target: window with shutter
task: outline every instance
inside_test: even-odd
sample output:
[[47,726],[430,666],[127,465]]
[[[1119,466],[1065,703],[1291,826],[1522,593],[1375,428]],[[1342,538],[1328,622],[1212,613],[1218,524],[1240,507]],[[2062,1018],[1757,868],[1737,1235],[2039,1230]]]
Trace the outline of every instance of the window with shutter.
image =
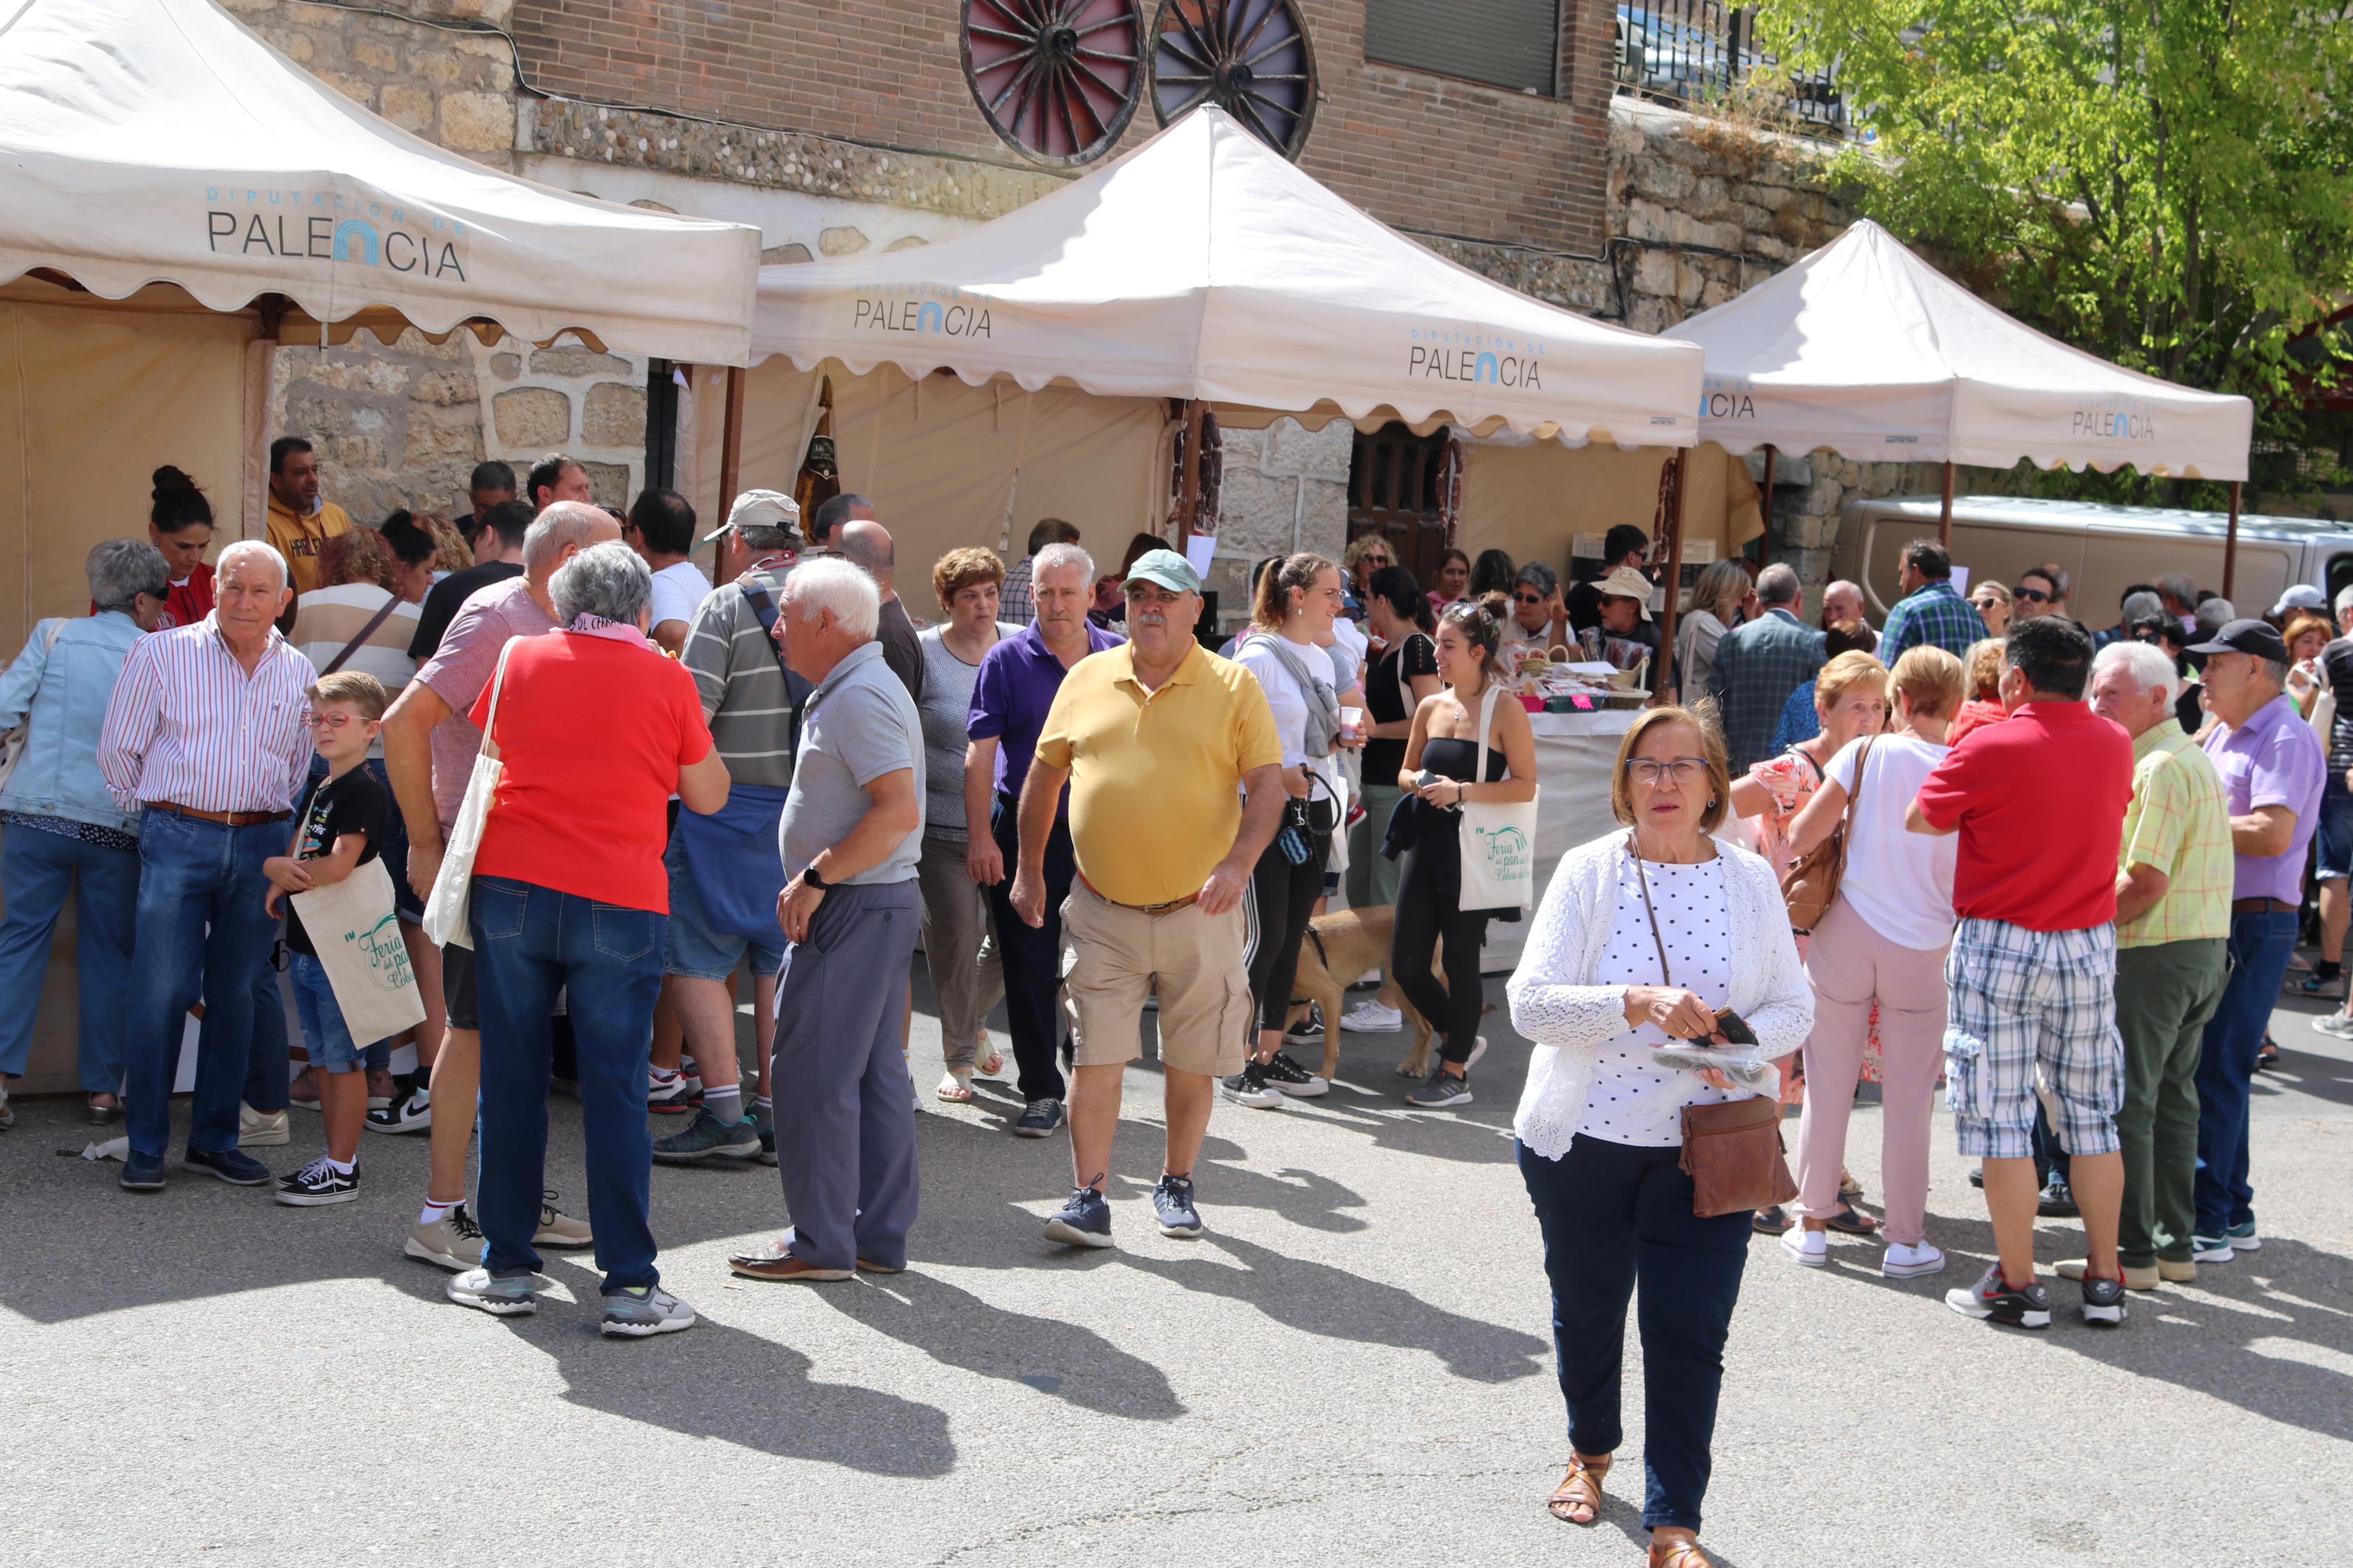
[[1365,38],[1366,58],[1514,89],[1554,96],[1560,22],[1559,0],[1367,0]]

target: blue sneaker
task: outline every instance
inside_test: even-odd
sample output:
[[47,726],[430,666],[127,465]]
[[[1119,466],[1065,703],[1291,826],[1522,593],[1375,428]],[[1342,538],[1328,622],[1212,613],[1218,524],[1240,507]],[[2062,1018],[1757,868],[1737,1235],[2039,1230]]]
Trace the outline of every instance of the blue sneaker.
[[1075,1189],[1062,1208],[1045,1223],[1045,1238],[1069,1245],[1099,1247],[1112,1247],[1111,1216],[1106,1200],[1100,1192],[1091,1186]]
[[1193,1238],[1202,1235],[1203,1226],[1194,1201],[1194,1184],[1190,1178],[1164,1173],[1155,1186],[1153,1196],[1155,1211],[1162,1234],[1170,1237]]
[[273,1180],[272,1173],[256,1159],[234,1148],[225,1151],[210,1152],[189,1149],[184,1156],[184,1168],[206,1172],[228,1184],[243,1186],[263,1185]]
[[163,1190],[166,1184],[161,1158],[132,1152],[127,1153],[119,1178],[119,1184],[122,1190],[135,1192],[153,1192]]
[[1050,1135],[1063,1124],[1065,1115],[1061,1101],[1052,1099],[1040,1099],[1028,1102],[1023,1112],[1010,1128],[1014,1135],[1028,1138],[1043,1138]]
[[2262,1245],[2254,1220],[2251,1220],[2228,1227],[2224,1237],[2233,1252],[2249,1252],[2259,1250]]

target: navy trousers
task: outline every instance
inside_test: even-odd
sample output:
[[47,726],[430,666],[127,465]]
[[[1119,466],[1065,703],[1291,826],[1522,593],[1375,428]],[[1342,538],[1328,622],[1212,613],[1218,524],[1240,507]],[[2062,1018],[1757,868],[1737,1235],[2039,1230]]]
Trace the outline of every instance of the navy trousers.
[[1560,1384],[1567,1406],[1569,1440],[1579,1454],[1612,1454],[1623,1440],[1620,1389],[1627,1307],[1639,1284],[1638,1322],[1644,1359],[1645,1525],[1697,1528],[1712,1467],[1711,1445],[1722,1378],[1722,1355],[1748,1250],[1752,1216],[1746,1211],[1704,1219],[1693,1215],[1693,1180],[1679,1169],[1681,1148],[1619,1145],[1579,1134],[1560,1161],[1547,1160],[1520,1144],[1517,1158],[1544,1238]]

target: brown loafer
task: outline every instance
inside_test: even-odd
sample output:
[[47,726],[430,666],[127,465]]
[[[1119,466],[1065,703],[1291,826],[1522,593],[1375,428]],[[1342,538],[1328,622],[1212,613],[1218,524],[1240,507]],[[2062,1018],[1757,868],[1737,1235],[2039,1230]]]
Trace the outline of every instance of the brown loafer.
[[778,1246],[750,1253],[731,1255],[728,1262],[732,1272],[745,1278],[773,1281],[827,1282],[845,1280],[853,1277],[853,1270],[822,1268],[809,1263],[786,1247]]
[[894,1275],[904,1271],[904,1265],[895,1267],[881,1265],[861,1257],[856,1259],[856,1267],[857,1270],[883,1275]]

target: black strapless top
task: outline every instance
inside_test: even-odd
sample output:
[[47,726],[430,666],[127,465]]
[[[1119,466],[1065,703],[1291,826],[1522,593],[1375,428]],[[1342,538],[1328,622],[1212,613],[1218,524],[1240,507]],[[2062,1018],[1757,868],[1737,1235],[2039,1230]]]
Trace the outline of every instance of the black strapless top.
[[1467,782],[1499,782],[1506,776],[1506,761],[1501,750],[1491,746],[1488,752],[1488,773],[1483,780],[1472,777],[1477,763],[1478,746],[1475,742],[1454,738],[1430,738],[1424,741],[1423,765],[1425,769],[1444,777]]

